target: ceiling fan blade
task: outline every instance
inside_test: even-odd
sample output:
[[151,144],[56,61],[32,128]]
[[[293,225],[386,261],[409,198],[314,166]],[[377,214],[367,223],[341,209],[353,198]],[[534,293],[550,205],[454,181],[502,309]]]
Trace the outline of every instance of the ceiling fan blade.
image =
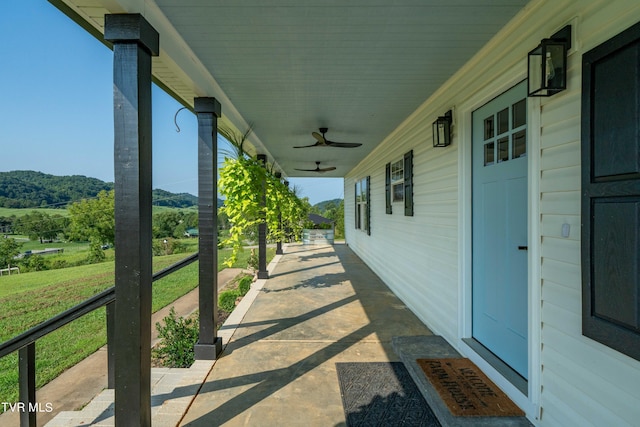
[[354,143],[336,142],[326,140],[326,146],[344,148],[354,148],[359,147],[363,144],[359,143]]
[[337,168],[335,167],[320,168],[320,161],[316,161],[316,168],[314,169],[300,169],[296,168],[294,169],[300,171],[313,172],[322,173],[334,170]]
[[322,135],[317,132],[312,132],[312,136],[317,140],[319,144],[326,144],[326,141],[323,135]]
[[315,143],[315,144],[303,146],[295,146],[292,148],[306,148],[318,146],[323,145],[325,144],[321,144],[319,141]]

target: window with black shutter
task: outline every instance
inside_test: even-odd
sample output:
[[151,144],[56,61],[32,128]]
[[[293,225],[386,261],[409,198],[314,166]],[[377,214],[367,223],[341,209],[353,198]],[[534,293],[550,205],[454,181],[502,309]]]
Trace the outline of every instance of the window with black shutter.
[[583,55],[582,67],[582,263],[583,335],[595,340],[640,361],[640,23],[636,25]]

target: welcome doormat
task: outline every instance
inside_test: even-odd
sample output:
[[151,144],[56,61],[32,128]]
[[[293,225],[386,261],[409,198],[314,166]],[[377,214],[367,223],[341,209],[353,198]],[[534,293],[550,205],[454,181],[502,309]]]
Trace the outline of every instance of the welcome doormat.
[[336,363],[338,377],[347,427],[386,427],[390,426],[433,427],[439,427],[440,423],[416,386],[402,362],[374,362],[370,363]]
[[511,401],[495,384],[484,375],[479,368],[468,359],[464,358],[449,358],[445,359],[417,359],[418,364],[454,416],[479,417],[483,416],[494,417],[514,417],[525,416],[524,412]]

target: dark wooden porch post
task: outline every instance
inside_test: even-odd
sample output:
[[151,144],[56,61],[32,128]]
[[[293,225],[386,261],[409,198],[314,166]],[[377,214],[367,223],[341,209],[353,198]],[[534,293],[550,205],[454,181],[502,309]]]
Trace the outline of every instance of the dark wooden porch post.
[[105,39],[113,43],[114,59],[114,122],[115,210],[115,338],[115,426],[151,426],[150,361],[151,329],[152,241],[152,167],[151,86],[151,57],[159,54],[159,35],[140,14],[115,14],[105,16]]
[[30,410],[30,406],[36,404],[36,365],[35,358],[36,344],[34,342],[20,349],[18,353],[19,355],[19,401],[23,403],[26,409],[20,412],[20,427],[36,427],[37,423],[37,412]]
[[[283,254],[282,243],[283,238],[281,234],[276,247],[276,255],[281,255]],[[281,233],[282,233],[282,216],[281,212],[279,212],[278,219],[278,228]],[[274,175],[280,180],[281,178],[281,173],[279,172],[278,172]]]
[[198,125],[198,179],[199,217],[198,222],[199,236],[199,342],[194,346],[195,359],[214,360],[220,354],[222,347],[222,340],[217,335],[217,246],[217,120],[221,115],[221,104],[214,98],[203,98],[194,98],[194,108],[197,115]]
[[[269,274],[266,265],[266,248],[267,250],[266,241],[267,230],[266,217],[258,226],[258,266],[257,279],[269,279]],[[260,197],[262,207],[266,207],[266,182],[262,182],[262,193]],[[267,156],[263,154],[258,154],[257,158],[262,164],[266,168]]]

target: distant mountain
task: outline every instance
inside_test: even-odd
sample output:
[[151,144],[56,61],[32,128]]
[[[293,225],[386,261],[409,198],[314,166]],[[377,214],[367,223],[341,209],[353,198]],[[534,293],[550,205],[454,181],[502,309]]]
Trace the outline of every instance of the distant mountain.
[[332,200],[328,200],[320,202],[314,205],[313,208],[318,208],[316,209],[320,212],[324,212],[329,204],[333,204],[337,206],[341,203],[343,199],[330,199]]
[[152,193],[153,203],[156,206],[162,206],[182,208],[188,207],[197,206],[198,202],[198,198],[188,193],[173,193],[160,189],[154,189]]
[[[57,207],[64,208],[68,204],[82,199],[95,197],[100,191],[113,189],[113,183],[108,183],[97,179],[79,175],[67,176],[56,176],[33,171],[13,171],[9,172],[0,172],[0,207],[14,208]],[[153,202],[155,206],[184,207],[197,206],[197,197],[187,193],[176,194],[156,188],[153,192]],[[218,204],[222,203],[218,199]]]

